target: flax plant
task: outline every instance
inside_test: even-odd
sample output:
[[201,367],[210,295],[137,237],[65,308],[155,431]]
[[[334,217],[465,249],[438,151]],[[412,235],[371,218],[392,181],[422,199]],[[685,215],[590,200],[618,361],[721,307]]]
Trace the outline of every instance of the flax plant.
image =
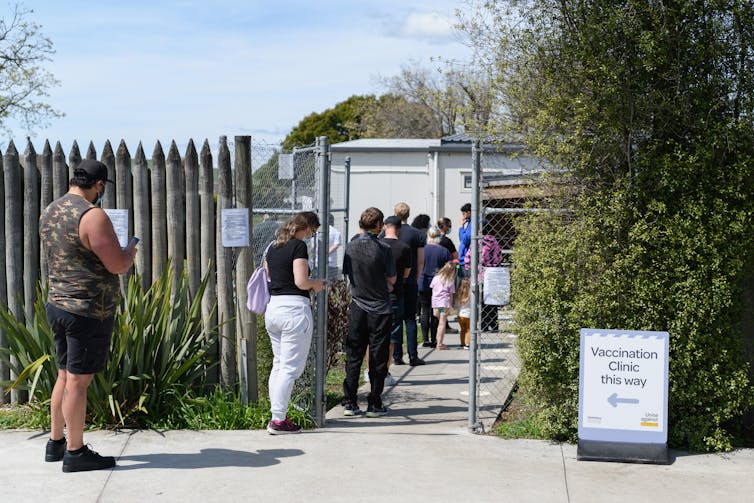
[[[196,294],[191,299],[185,273],[181,274],[173,287],[173,268],[167,265],[160,276],[146,292],[142,288],[137,274],[130,277],[125,298],[116,315],[109,356],[104,372],[96,374],[88,391],[88,422],[95,425],[115,425],[136,427],[155,422],[176,407],[187,392],[199,392],[209,369],[217,364],[216,357],[209,352],[217,337],[217,329],[203,330],[201,315],[201,302],[209,276],[204,277]],[[9,342],[9,348],[1,350],[0,357],[10,365],[10,355],[16,355],[18,379],[9,386],[29,390],[31,399],[42,405],[48,403],[56,378],[53,337],[45,312],[46,292],[38,292],[34,320],[27,326],[13,317],[4,306],[0,306],[0,327]]]
[[89,388],[89,409],[93,422],[111,423],[115,421],[125,426],[141,426],[145,420],[153,421],[174,407],[186,390],[198,391],[209,369],[216,365],[216,360],[209,351],[216,339],[217,329],[212,329],[208,338],[203,329],[201,315],[201,301],[209,276],[204,277],[193,299],[189,295],[188,281],[185,272],[173,283],[174,270],[169,263],[160,276],[145,293],[142,289],[138,275],[131,275],[123,308],[116,317],[108,364],[104,372],[96,375]]

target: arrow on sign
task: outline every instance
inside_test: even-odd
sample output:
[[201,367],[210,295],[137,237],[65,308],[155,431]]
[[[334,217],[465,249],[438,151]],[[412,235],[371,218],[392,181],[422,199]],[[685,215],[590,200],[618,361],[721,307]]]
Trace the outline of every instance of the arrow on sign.
[[617,393],[613,393],[613,394],[609,396],[607,400],[613,407],[617,407],[618,403],[637,404],[639,403],[639,399],[633,398],[618,398]]

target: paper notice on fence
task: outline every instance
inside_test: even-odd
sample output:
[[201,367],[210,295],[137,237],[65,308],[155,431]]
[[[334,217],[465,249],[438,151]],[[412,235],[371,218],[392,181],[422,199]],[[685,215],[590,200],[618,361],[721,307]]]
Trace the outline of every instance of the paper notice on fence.
[[510,272],[508,267],[487,267],[484,272],[483,285],[483,294],[484,304],[491,305],[507,305],[510,301]]
[[129,239],[128,234],[129,215],[127,209],[104,209],[105,213],[107,214],[111,221],[118,239],[121,248],[125,248],[128,244]]
[[249,246],[249,212],[248,208],[229,209],[222,209],[221,219],[222,237],[222,245],[225,247],[244,247]]

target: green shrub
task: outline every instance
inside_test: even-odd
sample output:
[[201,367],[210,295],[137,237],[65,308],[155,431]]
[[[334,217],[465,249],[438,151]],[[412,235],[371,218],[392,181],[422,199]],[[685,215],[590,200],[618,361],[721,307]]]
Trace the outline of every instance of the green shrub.
[[520,334],[518,347],[522,360],[520,384],[534,400],[545,434],[553,438],[575,440],[577,427],[579,348],[579,329],[583,327],[666,331],[670,332],[669,383],[669,444],[694,450],[726,450],[731,448],[730,423],[752,406],[752,390],[741,342],[741,297],[754,247],[754,199],[743,190],[754,172],[754,158],[730,159],[724,179],[719,176],[720,153],[699,144],[697,152],[689,153],[664,147],[648,151],[643,161],[652,164],[653,170],[645,170],[644,186],[654,190],[640,191],[620,186],[581,196],[568,215],[560,213],[533,215],[521,227],[515,250],[512,291]]

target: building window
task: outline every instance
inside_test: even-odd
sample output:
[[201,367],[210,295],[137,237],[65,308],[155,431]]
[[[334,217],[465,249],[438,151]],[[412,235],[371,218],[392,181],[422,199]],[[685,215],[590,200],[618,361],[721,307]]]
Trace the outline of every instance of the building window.
[[469,173],[461,173],[462,179],[462,190],[465,191],[470,191],[472,187],[472,175]]

